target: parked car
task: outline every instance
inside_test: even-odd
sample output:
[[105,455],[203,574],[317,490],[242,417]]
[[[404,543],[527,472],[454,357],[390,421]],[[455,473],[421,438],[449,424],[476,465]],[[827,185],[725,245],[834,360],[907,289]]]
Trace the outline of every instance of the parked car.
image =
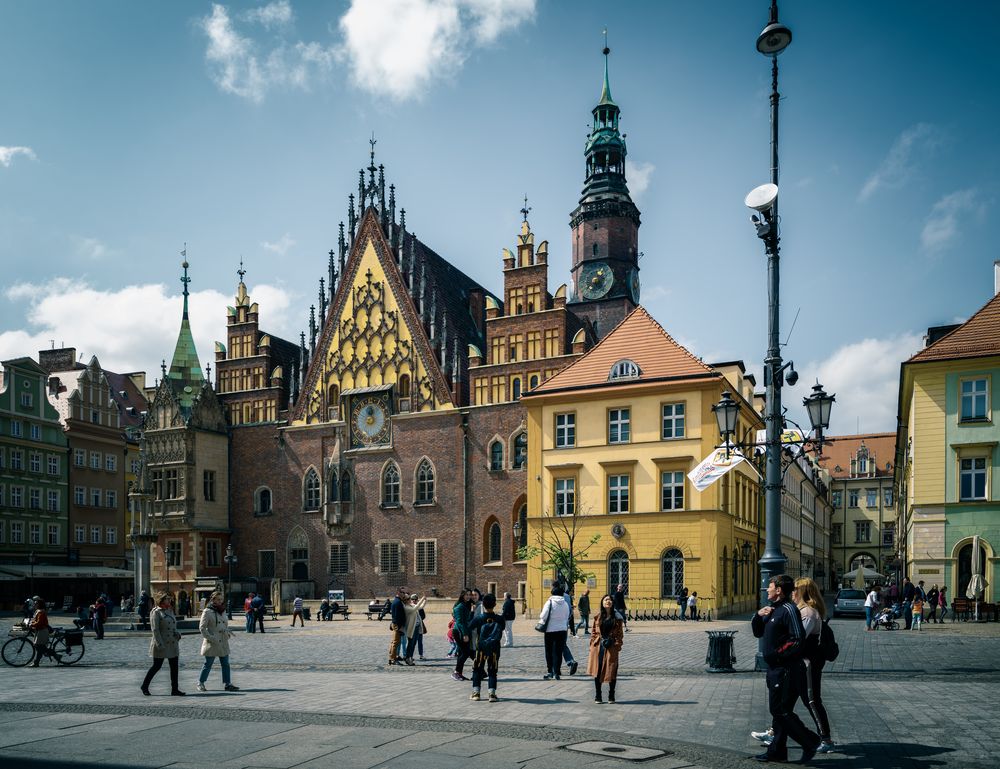
[[855,589],[841,589],[838,592],[833,605],[833,616],[838,617],[842,615],[850,615],[865,616],[865,606],[866,594],[863,590]]

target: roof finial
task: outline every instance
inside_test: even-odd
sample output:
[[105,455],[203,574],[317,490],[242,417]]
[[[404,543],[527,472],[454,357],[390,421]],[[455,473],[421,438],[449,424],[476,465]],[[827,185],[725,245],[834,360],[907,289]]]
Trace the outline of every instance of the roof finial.
[[246,272],[243,265],[242,255],[240,255],[239,269],[237,273],[240,279],[240,282],[243,283]]
[[188,270],[189,264],[186,258],[186,241],[180,254],[185,258],[182,263],[183,273],[181,280],[183,287],[183,318],[188,319],[188,302],[189,292],[188,285],[191,281],[188,275]]
[[524,200],[524,207],[520,211],[522,214],[524,222],[527,222],[528,215],[532,209],[528,205],[528,198],[525,193]]
[[604,41],[604,47],[602,51],[605,58],[605,66],[604,81],[600,103],[613,103],[609,80],[609,61],[610,49],[607,44],[607,29],[603,29]]
[[375,148],[377,141],[375,138],[374,132],[372,132],[371,140],[370,138],[369,142],[371,147],[370,152],[370,168],[373,169],[375,168],[374,159],[375,152]]

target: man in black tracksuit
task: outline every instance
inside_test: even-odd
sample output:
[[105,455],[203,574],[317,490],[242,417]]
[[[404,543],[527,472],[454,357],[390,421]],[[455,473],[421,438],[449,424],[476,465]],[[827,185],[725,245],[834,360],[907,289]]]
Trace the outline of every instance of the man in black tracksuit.
[[752,618],[752,630],[755,637],[763,639],[763,654],[768,667],[766,675],[769,708],[774,736],[765,753],[752,757],[759,762],[787,762],[787,741],[789,737],[803,748],[802,763],[807,762],[814,756],[821,739],[804,724],[794,712],[794,706],[805,686],[805,671],[803,655],[806,638],[798,609],[789,599],[795,582],[788,574],[771,578],[767,588],[767,596],[772,605],[761,608]]

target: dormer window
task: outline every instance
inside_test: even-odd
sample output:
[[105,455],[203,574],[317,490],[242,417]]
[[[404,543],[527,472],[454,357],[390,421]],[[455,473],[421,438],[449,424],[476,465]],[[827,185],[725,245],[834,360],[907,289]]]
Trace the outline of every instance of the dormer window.
[[611,369],[608,377],[609,381],[620,380],[638,379],[641,373],[637,364],[633,361],[629,359],[622,359],[614,364]]

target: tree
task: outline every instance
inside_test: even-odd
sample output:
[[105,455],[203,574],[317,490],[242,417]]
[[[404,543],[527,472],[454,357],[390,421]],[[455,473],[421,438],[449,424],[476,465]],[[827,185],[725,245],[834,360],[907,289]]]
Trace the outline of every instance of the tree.
[[[594,534],[582,547],[577,544],[579,534],[580,512],[575,509],[572,515],[554,516],[548,513],[542,515],[543,525],[535,536],[536,544],[524,546],[518,550],[518,559],[529,561],[541,556],[541,563],[538,567],[541,571],[554,570],[558,576],[566,581],[571,593],[575,584],[581,583],[585,584],[589,578],[597,576],[592,572],[584,571],[580,566],[580,561],[585,560],[592,546],[598,542],[602,535]],[[546,529],[550,532],[550,537],[545,537]]]

